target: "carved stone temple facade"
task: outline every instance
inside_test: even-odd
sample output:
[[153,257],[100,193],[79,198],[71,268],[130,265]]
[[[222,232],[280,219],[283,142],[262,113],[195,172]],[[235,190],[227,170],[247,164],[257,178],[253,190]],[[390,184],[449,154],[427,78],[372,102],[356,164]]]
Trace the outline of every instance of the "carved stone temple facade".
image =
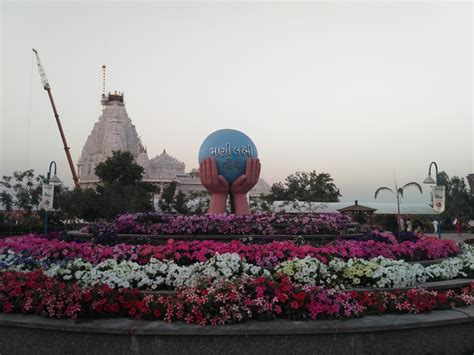
[[[97,165],[111,156],[113,151],[129,151],[133,156],[136,162],[143,167],[145,171],[144,180],[162,186],[173,181],[177,181],[177,190],[185,193],[206,191],[201,184],[198,170],[194,169],[187,173],[185,171],[185,164],[169,154],[165,151],[150,160],[136,129],[128,115],[125,106],[123,93],[115,92],[102,97],[103,112],[95,124],[82,150],[81,156],[77,164],[78,170],[79,182],[82,187],[94,187],[99,181],[94,172]],[[262,193],[269,193],[270,185],[261,179],[250,193],[250,196],[258,196]]]
[[474,174],[468,174],[467,179],[468,183],[470,188],[471,194],[474,194]]

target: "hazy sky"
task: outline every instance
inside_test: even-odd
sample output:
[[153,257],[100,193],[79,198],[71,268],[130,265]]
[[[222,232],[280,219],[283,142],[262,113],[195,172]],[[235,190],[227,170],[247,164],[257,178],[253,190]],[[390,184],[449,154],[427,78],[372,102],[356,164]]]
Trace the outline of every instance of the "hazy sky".
[[[54,95],[75,163],[89,134],[100,115],[101,65],[107,64],[107,89],[124,91],[127,110],[152,158],[164,150],[186,163],[186,171],[197,166],[197,154],[201,143],[210,132],[223,128],[236,128],[248,134],[255,141],[262,163],[262,176],[270,183],[280,181],[294,171],[330,172],[343,195],[342,200],[373,201],[374,190],[381,185],[393,186],[394,172],[400,185],[410,181],[421,182],[426,176],[429,163],[434,160],[450,175],[465,176],[473,171],[472,82],[472,4],[468,2],[316,2],[312,3],[152,2],[135,3],[85,2],[3,2],[2,6],[1,175],[28,168],[45,173],[51,160],[57,161],[59,177],[72,186],[72,180],[46,92],[42,88],[30,48],[38,49]],[[414,190],[406,194],[406,201],[429,201],[427,189],[422,197]],[[387,194],[379,201],[394,201]]]

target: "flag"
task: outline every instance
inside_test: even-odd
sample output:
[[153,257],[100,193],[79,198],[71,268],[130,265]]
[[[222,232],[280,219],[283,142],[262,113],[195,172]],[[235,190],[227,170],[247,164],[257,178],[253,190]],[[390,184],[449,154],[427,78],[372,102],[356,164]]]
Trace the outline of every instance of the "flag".
[[438,214],[442,213],[445,209],[445,186],[433,186],[432,188],[433,204],[433,210]]
[[54,189],[54,186],[50,184],[43,184],[42,187],[42,207],[47,211],[53,210]]

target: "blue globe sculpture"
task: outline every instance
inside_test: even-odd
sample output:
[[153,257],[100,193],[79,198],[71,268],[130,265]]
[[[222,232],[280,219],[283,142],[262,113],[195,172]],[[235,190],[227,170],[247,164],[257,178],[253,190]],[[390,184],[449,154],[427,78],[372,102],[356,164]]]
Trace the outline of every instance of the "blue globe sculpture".
[[216,159],[218,174],[223,176],[230,184],[240,176],[245,174],[246,162],[248,157],[258,158],[257,150],[255,145],[249,137],[240,131],[231,129],[222,129],[212,133],[205,139],[200,148],[198,161],[201,163],[204,159],[212,157]]

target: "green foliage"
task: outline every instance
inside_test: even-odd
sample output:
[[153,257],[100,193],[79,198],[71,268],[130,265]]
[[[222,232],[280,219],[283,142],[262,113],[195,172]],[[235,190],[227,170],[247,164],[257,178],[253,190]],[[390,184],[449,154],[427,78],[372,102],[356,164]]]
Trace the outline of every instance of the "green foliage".
[[163,211],[171,212],[173,209],[173,205],[174,199],[176,192],[177,183],[175,181],[168,183],[163,189],[163,191],[161,195],[161,198],[158,203],[160,209]]
[[[197,213],[191,208],[187,206],[191,198],[196,198],[197,194],[191,194],[188,196],[180,190],[176,194],[177,182],[171,182],[165,186],[162,193],[161,198],[158,203],[159,207],[162,211],[171,212],[176,212],[182,214],[187,214],[191,212]],[[198,215],[201,210],[200,206],[197,206],[198,210]]]
[[44,180],[44,176],[40,175],[35,176],[34,171],[30,169],[22,172],[18,171],[14,172],[12,176],[3,176],[0,182],[0,187],[2,187],[2,191],[0,194],[0,201],[4,207],[5,210],[10,211],[14,209],[24,211],[29,214],[34,210],[38,210],[41,201],[42,191],[42,181]]
[[210,194],[206,191],[192,191],[187,197],[187,203],[186,201],[187,207],[190,203],[192,205],[188,209],[188,213],[198,214],[199,215],[206,214],[209,208],[210,200]]
[[11,211],[13,207],[13,197],[10,193],[6,191],[2,191],[0,195],[0,200],[3,206],[7,211]]
[[456,218],[460,217],[465,223],[469,219],[474,219],[474,197],[470,193],[468,187],[465,182],[464,178],[456,176],[450,178],[447,173],[443,171],[438,174],[438,185],[444,185],[446,190],[446,208],[441,216],[443,220],[445,228],[449,228],[452,227],[452,221]]
[[334,183],[332,177],[327,173],[316,174],[316,170],[308,173],[304,172],[297,172],[288,176],[286,179],[284,184],[280,182],[275,184],[271,187],[270,194],[265,197],[265,200],[270,203],[277,201],[281,201],[330,202],[338,202],[341,195],[339,190]]
[[95,173],[104,184],[112,184],[117,183],[121,185],[132,185],[142,180],[144,171],[143,167],[135,163],[132,155],[130,152],[114,151],[112,156],[105,161],[98,164],[95,170]]
[[383,214],[385,215],[374,215],[374,220],[376,225],[381,225],[385,230],[394,232],[397,231],[398,227],[398,222],[396,217],[392,214],[386,214],[388,215]]
[[97,192],[100,190],[98,198],[99,202],[98,208],[99,212],[98,213],[101,218],[109,219],[113,218],[118,214],[129,212],[144,212],[153,210],[153,195],[154,187],[150,184],[142,182],[136,182],[135,184],[123,185],[118,182],[110,184],[105,184],[97,188]]
[[189,208],[187,206],[188,199],[186,195],[181,191],[179,191],[175,197],[172,206],[175,211],[181,214],[186,214],[189,212]]
[[118,214],[128,212],[144,212],[153,210],[153,194],[156,189],[153,185],[142,181],[143,175],[143,168],[134,162],[133,157],[129,152],[123,152],[117,151],[105,161],[97,165],[95,172],[101,181],[95,189],[75,189],[64,193],[60,200],[60,205],[64,212],[66,212],[69,218],[83,218],[87,220],[102,218],[109,219],[113,218]]
[[112,156],[103,162],[98,164],[95,170],[96,175],[102,180],[95,190],[98,195],[96,199],[97,203],[98,215],[96,218],[104,218],[109,219],[113,218],[118,214],[129,212],[143,212],[153,210],[153,193],[155,189],[153,185],[142,181],[144,169],[134,161],[133,157],[130,152],[114,151]]
[[0,235],[19,235],[29,233],[41,233],[43,230],[43,225],[41,217],[35,213],[30,213],[14,211],[9,211],[5,212],[0,212]]
[[90,188],[82,189],[75,188],[74,190],[66,190],[57,199],[62,211],[64,212],[68,219],[83,218],[87,220],[95,220],[100,214],[100,195],[95,190]]
[[[39,232],[42,228],[42,224],[38,212],[42,197],[42,182],[44,178],[42,175],[35,175],[34,170],[27,170],[25,171],[16,171],[10,176],[3,176],[0,182],[0,202],[6,212],[0,215],[0,234],[18,234],[32,232]],[[59,186],[54,192],[58,193]]]
[[250,198],[250,207],[252,212],[269,212],[271,211],[271,207],[267,200],[267,196],[263,194],[262,194],[257,198]]

